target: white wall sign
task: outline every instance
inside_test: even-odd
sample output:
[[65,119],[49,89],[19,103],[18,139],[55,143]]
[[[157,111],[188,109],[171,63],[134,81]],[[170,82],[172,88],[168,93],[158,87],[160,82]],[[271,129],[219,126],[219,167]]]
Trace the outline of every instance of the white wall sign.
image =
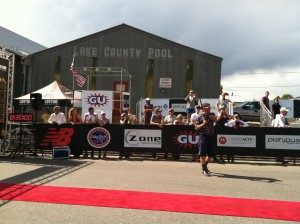
[[171,88],[172,86],[172,78],[160,78],[159,84],[159,88]]

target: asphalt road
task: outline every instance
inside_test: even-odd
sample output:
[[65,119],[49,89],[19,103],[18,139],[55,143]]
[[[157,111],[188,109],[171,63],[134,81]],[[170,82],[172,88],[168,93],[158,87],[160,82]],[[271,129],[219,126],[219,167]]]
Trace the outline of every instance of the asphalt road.
[[[291,164],[284,166],[272,161],[250,161],[242,159],[238,160],[234,163],[227,163],[223,164],[215,163],[210,164],[209,168],[213,173],[213,177],[205,177],[201,172],[200,164],[192,161],[187,157],[179,161],[172,161],[152,160],[147,157],[134,157],[128,160],[119,160],[117,156],[111,156],[106,160],[79,159],[53,160],[49,158],[16,158],[12,160],[5,158],[0,158],[0,183],[20,183],[90,188],[128,190],[204,195],[247,198],[282,200],[300,202],[300,169],[299,162],[295,165]],[[0,208],[0,223],[6,224],[15,223],[107,223],[147,223],[151,224],[158,223],[260,223],[294,223],[276,220],[212,215],[195,214],[172,212],[140,210],[57,204],[14,201],[2,201]]]

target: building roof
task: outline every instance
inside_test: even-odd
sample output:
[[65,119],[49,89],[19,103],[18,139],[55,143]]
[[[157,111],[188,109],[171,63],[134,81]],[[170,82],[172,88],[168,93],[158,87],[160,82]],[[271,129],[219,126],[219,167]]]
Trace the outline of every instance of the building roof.
[[123,23],[123,24],[118,25],[104,30],[99,32],[82,37],[75,40],[49,48],[44,51],[36,52],[35,55],[42,54],[46,52],[50,52],[62,47],[63,46],[70,46],[80,42],[83,41],[89,40],[108,33],[114,32],[121,29],[126,29],[131,31],[148,37],[168,44],[173,45],[179,48],[183,48],[186,50],[188,50],[203,54],[207,57],[210,57],[221,61],[224,60],[220,57],[189,47],[175,42],[167,39],[136,28]]
[[43,50],[47,49],[46,47],[26,38],[3,27],[1,25],[0,27],[0,46],[4,47],[5,49],[14,53],[18,55],[24,56],[30,54]]

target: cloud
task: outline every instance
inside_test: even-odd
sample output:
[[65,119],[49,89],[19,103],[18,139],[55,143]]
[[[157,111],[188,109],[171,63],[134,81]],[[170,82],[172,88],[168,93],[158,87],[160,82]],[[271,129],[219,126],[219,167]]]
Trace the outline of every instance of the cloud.
[[294,97],[300,96],[299,87],[300,89],[300,67],[291,68],[291,67],[286,68],[282,67],[272,70],[263,70],[245,71],[237,72],[233,74],[223,77],[221,83],[223,87],[224,91],[234,95],[241,96],[247,100],[260,100],[266,90],[270,92],[269,98],[273,99],[278,96],[282,97],[283,94],[290,94]]
[[[248,1],[232,0],[196,1],[192,0],[180,1],[166,0],[162,1],[134,0],[62,0],[58,3],[48,0],[28,0],[26,1],[19,1],[17,7],[14,1],[7,1],[2,6],[1,25],[19,34],[48,47],[52,47],[124,23],[145,31],[182,44],[223,58],[222,69],[222,82],[225,86],[234,83],[240,84],[241,75],[236,75],[244,72],[251,75],[243,76],[243,85],[252,85],[252,80],[256,80],[256,83],[269,83],[275,85],[291,82],[295,85],[300,83],[296,76],[283,71],[299,72],[300,50],[300,0],[254,0]],[[280,92],[289,91],[294,95],[298,95],[295,87],[287,87]],[[256,88],[257,94],[253,91],[253,96],[261,96],[265,90]],[[268,73],[264,75],[254,74],[259,71]],[[270,86],[275,94],[277,89]],[[249,81],[244,77],[251,77]],[[272,79],[268,79],[271,75]]]

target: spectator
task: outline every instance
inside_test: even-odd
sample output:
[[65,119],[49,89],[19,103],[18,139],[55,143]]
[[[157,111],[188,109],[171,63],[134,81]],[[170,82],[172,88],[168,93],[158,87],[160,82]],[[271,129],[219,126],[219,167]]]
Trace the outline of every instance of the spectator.
[[132,124],[136,124],[137,123],[137,119],[135,114],[134,116],[132,109],[130,108],[128,108],[128,112],[127,112],[129,120],[129,123]]
[[153,104],[149,103],[151,102],[151,99],[150,98],[146,98],[146,104],[144,106],[144,115],[145,125],[149,125],[150,124],[151,116],[152,118],[152,113],[154,109]]
[[289,110],[285,107],[281,107],[280,112],[280,114],[277,114],[274,122],[274,127],[291,127],[286,116],[287,116]]
[[66,123],[66,119],[64,114],[61,112],[60,111],[60,106],[54,106],[53,111],[55,112],[51,114],[48,120],[48,123],[55,125],[59,125],[64,124]]
[[197,95],[195,94],[194,94],[193,90],[190,90],[189,94],[185,97],[185,101],[187,102],[186,107],[187,121],[186,121],[188,125],[191,117],[191,113],[192,115],[195,111],[195,109],[194,109],[197,104],[199,99]]
[[270,111],[269,100],[268,95],[269,97],[269,91],[266,91],[264,96],[263,96],[261,100],[262,102],[269,111]]
[[50,112],[48,108],[46,108],[45,107],[44,112],[41,117],[41,120],[43,120],[43,123],[48,123],[48,120],[50,116]]
[[82,124],[83,122],[81,117],[78,113],[78,112],[77,108],[74,107],[70,109],[68,113],[68,118],[67,123],[69,123],[73,125],[76,124]]
[[200,105],[196,105],[195,108],[195,113],[192,114],[190,119],[190,123],[188,124],[193,125],[195,124],[195,121],[197,118],[198,117],[201,115],[201,106]]
[[94,112],[94,108],[93,107],[89,107],[88,110],[88,112],[84,114],[84,119],[83,119],[85,124],[97,124],[98,122],[98,115]]
[[271,111],[273,115],[274,120],[275,119],[277,114],[280,114],[281,105],[279,103],[279,99],[278,97],[274,99],[274,103],[272,105],[272,111]]
[[231,120],[228,122],[224,124],[224,126],[231,127],[235,129],[246,127],[249,127],[249,124],[242,120],[240,118],[238,114],[234,114],[233,119],[234,120]]
[[121,115],[120,124],[125,125],[130,124],[129,118],[127,114],[128,113],[122,113]]
[[[220,107],[219,105],[218,119],[216,123],[216,127],[222,128],[229,120],[231,116],[225,111],[226,106],[222,105]],[[224,158],[223,160],[223,155],[220,151],[220,159],[219,161],[221,162],[225,162]],[[214,161],[218,162],[218,159],[215,157],[214,156]]]
[[[122,125],[126,125],[130,124],[130,120],[128,114],[124,113],[121,114],[120,124]],[[120,159],[124,158],[122,157],[129,158],[130,158],[130,154],[131,155],[129,152],[125,152],[121,150],[119,156]]]
[[[291,127],[290,123],[288,121],[287,117],[286,117],[288,113],[289,110],[285,107],[281,107],[280,110],[280,114],[277,114],[275,119],[274,120],[274,127],[289,128]],[[288,162],[284,160],[284,157],[277,157],[276,160],[277,162],[281,162],[283,164],[287,164]]]
[[[84,118],[83,120],[84,124],[92,125],[96,125],[98,122],[98,117],[97,113],[94,112],[94,107],[89,107],[87,112],[84,114]],[[88,153],[86,149],[84,157],[86,158],[88,157]],[[91,158],[94,158],[94,150],[92,150],[91,154]],[[99,153],[99,159],[101,155],[100,154],[100,150]]]
[[[98,119],[98,123],[100,126],[104,126],[111,123],[109,118],[106,117],[106,114],[103,110],[100,114],[100,118]],[[106,150],[105,150],[103,155],[103,159],[106,159],[107,158],[106,154],[107,154]],[[99,158],[101,158],[101,152],[99,149]]]
[[220,99],[218,101],[216,105],[216,106],[218,110],[222,107],[223,107],[226,113],[229,113],[229,103],[232,103],[233,107],[235,103],[230,101],[229,99],[226,99],[226,96],[230,95],[226,92],[223,92]]
[[172,108],[170,108],[169,111],[169,115],[167,115],[164,119],[164,125],[173,125],[173,124],[176,119],[176,117],[174,113],[174,109]]
[[[240,118],[238,114],[234,114],[233,119],[226,123],[225,124],[224,126],[233,128],[237,130],[238,129],[246,127],[249,127],[249,124],[242,120]],[[227,154],[227,159],[229,163],[231,159],[232,164],[234,161],[234,155],[232,154]]]
[[182,114],[178,114],[175,121],[174,120],[174,125],[185,125],[185,123],[183,121],[183,115]]
[[[159,109],[156,109],[154,114],[151,117],[150,124],[152,125],[156,125],[161,128],[163,127],[163,118],[162,113],[161,115],[162,110],[158,108]],[[157,160],[158,159],[157,154],[156,152],[151,152],[152,156],[152,158]]]

